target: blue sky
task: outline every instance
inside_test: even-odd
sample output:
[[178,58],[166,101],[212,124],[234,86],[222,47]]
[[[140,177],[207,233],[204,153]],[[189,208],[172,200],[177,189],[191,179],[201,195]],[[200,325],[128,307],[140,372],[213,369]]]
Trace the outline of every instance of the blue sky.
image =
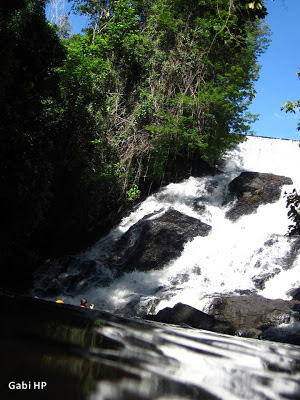
[[260,114],[259,121],[253,124],[252,128],[258,136],[262,136],[300,140],[300,131],[297,131],[297,122],[300,118],[299,111],[295,114],[287,114],[280,109],[284,103],[289,100],[294,101],[300,98],[300,81],[296,74],[300,65],[300,37],[299,32],[300,10],[300,0],[267,0],[266,5],[269,13],[267,17],[267,21],[272,33],[272,41],[267,51],[260,57],[259,62],[262,66],[259,80],[256,84],[256,88],[257,94],[250,108],[250,112]]
[[[287,100],[294,101],[300,98],[300,81],[297,75],[298,68],[300,65],[300,37],[299,32],[300,10],[300,0],[266,0],[266,5],[269,13],[267,17],[267,21],[272,33],[272,41],[267,51],[260,57],[259,62],[262,66],[259,79],[255,86],[257,94],[249,110],[255,114],[259,114],[259,120],[252,125],[252,129],[256,135],[270,137],[300,140],[300,131],[297,130],[297,123],[300,117],[299,111],[295,114],[288,114],[281,110],[281,108]],[[70,19],[72,26],[72,33],[80,32],[86,25],[86,20],[82,17],[71,14]]]

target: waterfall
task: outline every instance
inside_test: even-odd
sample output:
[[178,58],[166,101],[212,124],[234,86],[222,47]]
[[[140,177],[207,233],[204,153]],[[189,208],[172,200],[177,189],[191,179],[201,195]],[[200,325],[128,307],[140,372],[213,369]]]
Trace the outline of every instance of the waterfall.
[[[100,239],[95,245],[81,253],[64,260],[51,261],[51,269],[47,263],[36,273],[33,293],[48,299],[63,298],[66,302],[78,305],[81,297],[85,297],[99,309],[131,316],[143,314],[148,311],[157,312],[166,306],[172,307],[179,301],[207,312],[212,299],[218,295],[256,293],[271,299],[279,298],[290,299],[290,289],[300,286],[300,253],[298,243],[299,237],[290,238],[286,235],[290,222],[287,217],[284,192],[291,192],[293,188],[300,188],[300,142],[296,141],[255,137],[248,137],[246,141],[227,152],[219,162],[217,167],[223,173],[201,177],[191,177],[179,183],[171,183],[150,196],[105,237]],[[111,251],[120,237],[145,216],[151,214],[156,218],[169,209],[174,209],[184,214],[198,219],[212,227],[211,232],[205,237],[199,236],[186,243],[180,256],[157,269],[144,272],[136,270],[120,275],[111,261]],[[228,184],[243,171],[251,171],[281,175],[289,177],[293,180],[293,185],[283,186],[281,198],[277,202],[259,206],[256,212],[243,216],[234,222],[226,218],[226,213],[235,200],[228,200]]]

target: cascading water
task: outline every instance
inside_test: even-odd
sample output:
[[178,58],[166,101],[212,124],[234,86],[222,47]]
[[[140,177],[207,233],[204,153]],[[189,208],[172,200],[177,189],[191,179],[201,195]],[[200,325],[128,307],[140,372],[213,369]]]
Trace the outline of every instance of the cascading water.
[[[58,260],[52,262],[50,269],[47,263],[36,273],[33,293],[48,299],[60,297],[69,303],[78,305],[81,297],[85,296],[99,309],[131,316],[142,315],[149,311],[156,312],[167,306],[173,307],[178,301],[206,311],[213,298],[221,294],[236,293],[257,293],[269,298],[278,298],[287,299],[291,288],[300,286],[300,256],[297,252],[297,239],[286,236],[289,224],[283,191],[289,192],[294,188],[300,188],[300,149],[298,141],[292,141],[254,137],[249,137],[247,141],[239,145],[233,150],[227,152],[218,167],[223,173],[199,178],[192,177],[180,183],[170,184],[148,198],[105,237],[86,251],[70,258],[66,261]],[[204,237],[199,236],[186,243],[181,256],[158,269],[145,272],[135,270],[119,277],[110,255],[115,244],[126,231],[145,216],[153,213],[155,218],[171,208],[198,219],[212,226],[210,234]],[[281,200],[271,204],[261,205],[255,213],[241,217],[235,222],[230,221],[225,214],[233,202],[228,202],[228,184],[243,171],[251,171],[276,174],[292,178],[293,186],[283,186]],[[263,278],[264,284],[258,284]]]

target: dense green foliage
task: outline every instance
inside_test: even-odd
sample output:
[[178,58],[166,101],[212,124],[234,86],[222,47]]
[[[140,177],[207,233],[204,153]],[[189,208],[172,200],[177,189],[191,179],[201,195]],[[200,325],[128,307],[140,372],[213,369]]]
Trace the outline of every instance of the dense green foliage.
[[88,16],[90,23],[84,34],[58,38],[57,29],[45,20],[45,0],[12,0],[0,6],[0,24],[2,59],[0,80],[3,121],[1,128],[1,189],[4,194],[2,207],[5,237],[2,243],[8,265],[14,267],[27,253],[28,265],[34,262],[29,252],[43,256],[65,251],[98,233],[108,229],[128,205],[153,188],[201,169],[205,163],[212,166],[224,150],[243,139],[242,133],[249,133],[249,124],[254,117],[247,114],[247,108],[255,93],[253,85],[258,76],[257,58],[267,42],[266,28],[260,21],[267,13],[260,0],[155,0],[151,2],[144,0],[73,0],[73,7],[80,13]]
[[293,189],[292,193],[288,194],[286,194],[286,205],[289,209],[288,213],[288,217],[291,221],[292,219],[293,224],[289,225],[289,234],[290,236],[297,235],[295,234],[300,235],[300,196],[296,190],[297,189]]
[[[286,195],[286,199],[287,197],[286,204],[287,208],[289,208],[288,214],[288,218],[293,221],[293,224],[289,226],[289,234],[291,235],[300,234],[300,196],[295,188],[292,193]],[[288,100],[281,109],[285,111],[291,113],[296,113],[296,109],[300,110],[300,99],[293,102]],[[297,129],[300,131],[300,122],[299,120]],[[300,69],[298,72],[298,76],[300,79]]]
[[[249,123],[255,117],[247,114],[246,110],[254,94],[253,83],[257,77],[258,70],[256,60],[265,43],[264,29],[258,21],[258,17],[264,17],[266,9],[252,6],[251,2],[222,0],[208,1],[199,1],[196,8],[194,1],[158,0],[152,3],[141,1],[83,1],[77,0],[79,12],[90,16],[90,26],[85,37],[90,39],[92,47],[98,50],[97,58],[102,56],[104,77],[96,83],[104,88],[105,96],[102,101],[109,112],[106,116],[101,113],[105,120],[105,135],[118,155],[119,171],[125,174],[124,188],[141,181],[140,177],[156,183],[169,179],[168,172],[179,157],[189,160],[199,156],[212,165],[221,152],[240,139],[238,134],[249,132]],[[100,132],[101,141],[104,135]]]

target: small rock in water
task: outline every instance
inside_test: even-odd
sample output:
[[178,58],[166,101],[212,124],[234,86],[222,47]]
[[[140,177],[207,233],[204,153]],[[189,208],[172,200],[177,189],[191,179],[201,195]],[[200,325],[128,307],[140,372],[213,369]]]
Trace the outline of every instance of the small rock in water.
[[270,272],[257,275],[252,278],[253,281],[256,288],[260,290],[263,290],[265,287],[266,282],[281,272],[282,271],[278,268],[275,268],[274,270]]

